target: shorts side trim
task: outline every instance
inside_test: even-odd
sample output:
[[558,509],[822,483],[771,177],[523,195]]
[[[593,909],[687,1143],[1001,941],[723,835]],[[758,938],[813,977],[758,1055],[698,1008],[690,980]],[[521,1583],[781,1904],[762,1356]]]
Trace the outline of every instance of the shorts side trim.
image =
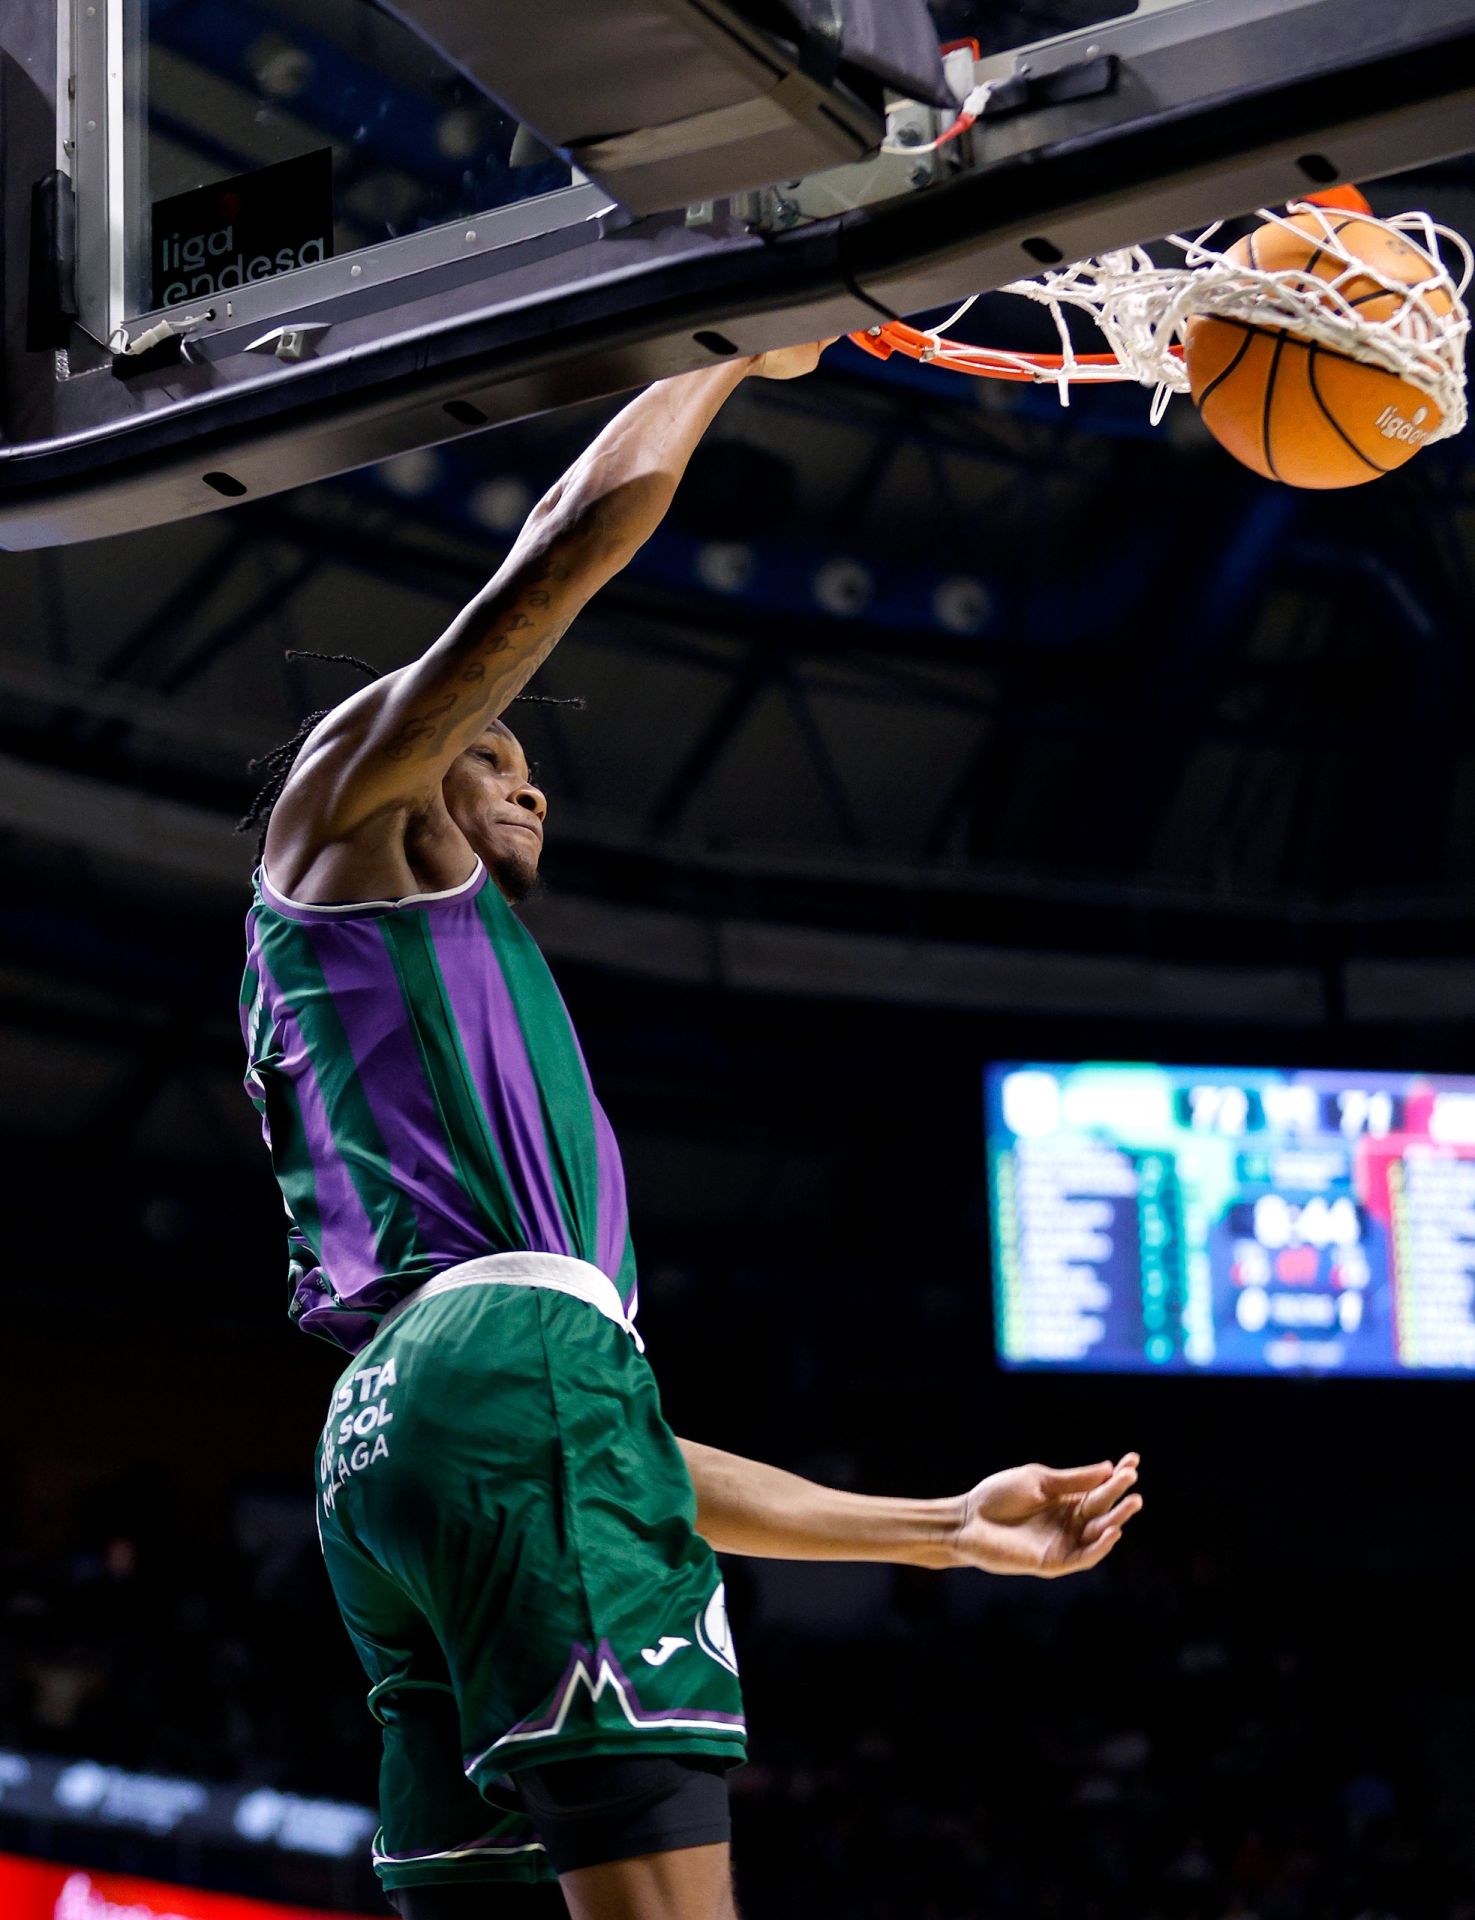
[[421,1865],[441,1861],[454,1861],[472,1858],[494,1858],[545,1853],[542,1840],[510,1845],[493,1843],[491,1833],[460,1847],[421,1853],[392,1854],[382,1850],[382,1827],[374,1837],[372,1857],[375,1867]]
[[637,1692],[606,1641],[601,1641],[595,1653],[577,1644],[557,1690],[555,1705],[539,1718],[521,1721],[464,1765],[467,1776],[473,1779],[493,1755],[560,1736],[580,1686],[597,1703],[607,1691],[612,1693],[631,1729],[640,1732],[692,1731],[719,1738],[726,1733],[739,1740],[746,1736],[746,1722],[742,1715],[682,1708],[648,1711],[641,1706]]

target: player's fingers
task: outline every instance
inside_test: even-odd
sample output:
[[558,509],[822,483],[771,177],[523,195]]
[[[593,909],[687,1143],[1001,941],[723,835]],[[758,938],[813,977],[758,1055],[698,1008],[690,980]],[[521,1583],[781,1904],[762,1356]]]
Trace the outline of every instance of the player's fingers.
[[1080,1536],[1084,1543],[1092,1544],[1106,1531],[1118,1532],[1142,1509],[1143,1501],[1139,1494],[1131,1494],[1121,1500],[1106,1513],[1087,1523]]
[[1120,1531],[1114,1528],[1108,1530],[1089,1546],[1074,1555],[1061,1570],[1066,1573],[1075,1573],[1088,1570],[1100,1564],[1115,1545],[1120,1536]]
[[1043,1467],[1039,1468],[1042,1490],[1046,1498],[1054,1499],[1072,1495],[1088,1493],[1111,1477],[1113,1470],[1112,1462],[1106,1461],[1089,1466],[1064,1469]]
[[1136,1482],[1138,1477],[1135,1467],[1124,1466],[1117,1469],[1104,1483],[1095,1488],[1082,1499],[1080,1509],[1082,1517],[1088,1520],[1094,1519],[1107,1512]]

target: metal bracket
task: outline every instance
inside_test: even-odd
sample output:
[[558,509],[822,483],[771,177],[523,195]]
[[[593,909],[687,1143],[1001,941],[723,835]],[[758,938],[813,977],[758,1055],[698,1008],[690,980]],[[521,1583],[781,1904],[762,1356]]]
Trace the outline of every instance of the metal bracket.
[[1109,93],[1116,87],[1120,64],[1118,56],[1088,48],[1084,58],[1041,74],[1032,73],[1029,61],[1020,60],[1011,76],[991,83],[978,115],[981,122],[1018,111],[1059,104]]
[[308,323],[290,323],[270,331],[245,345],[245,352],[261,352],[272,351],[280,361],[293,362],[315,357],[321,336],[329,331],[330,323]]
[[[774,232],[908,194],[948,176],[963,163],[961,147],[936,145],[957,113],[894,95],[887,95],[886,138],[884,149],[858,162],[735,197],[731,204],[741,223],[751,231]],[[943,64],[947,83],[960,106],[973,90],[975,61],[972,41],[946,51]]]

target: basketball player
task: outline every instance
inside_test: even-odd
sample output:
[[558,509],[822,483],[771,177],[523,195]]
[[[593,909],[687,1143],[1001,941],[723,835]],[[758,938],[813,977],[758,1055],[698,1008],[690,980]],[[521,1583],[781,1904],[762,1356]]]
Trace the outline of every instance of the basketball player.
[[869,1498],[836,1491],[672,1435],[635,1327],[636,1287],[619,1154],[556,986],[512,908],[535,884],[547,810],[518,742],[500,718],[582,607],[658,526],[700,436],[743,378],[803,375],[819,358],[814,345],[661,382],[625,407],[536,507],[503,566],[424,655],[348,698],[270,759],[274,775],[249,819],[266,819],[241,1004],[252,1092],[287,1206],[294,1319],[352,1355],[332,1398],[318,1457],[317,1515],[326,1565],[382,1731],[380,1878],[405,1920],[496,1920],[555,1874],[574,1920],[733,1920],[726,1774],[746,1753],[741,1692],[715,1551],[797,1559],[875,1560],[1055,1577],[1099,1565],[1138,1508],[1136,1455],[1071,1471],[1019,1466],[950,1499]]

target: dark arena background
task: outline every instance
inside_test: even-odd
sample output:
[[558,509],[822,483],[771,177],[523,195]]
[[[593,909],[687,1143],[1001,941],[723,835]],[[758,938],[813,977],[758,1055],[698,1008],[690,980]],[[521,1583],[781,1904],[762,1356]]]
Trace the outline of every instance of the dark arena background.
[[[550,801],[543,881],[521,912],[552,964],[625,1155],[647,1343],[675,1431],[861,1492],[946,1495],[1019,1460],[1069,1464],[1140,1450],[1145,1511],[1102,1569],[1062,1582],[729,1558],[723,1562],[754,1740],[732,1789],[739,1902],[752,1920],[1475,1920],[1475,1185],[1475,756],[1475,438],[1444,439],[1377,484],[1321,493],[1262,481],[1216,446],[1185,396],[1154,426],[1142,388],[1003,385],[867,354],[842,337],[810,378],[744,384],[701,444],[665,525],[581,616],[536,683],[586,705],[521,708],[515,723]],[[0,493],[0,1100],[5,1232],[0,1410],[0,1920],[243,1920],[387,1912],[369,1863],[378,1745],[315,1539],[311,1455],[339,1358],[287,1327],[282,1209],[247,1098],[237,1005],[253,843],[232,830],[257,785],[247,763],[358,683],[301,647],[400,665],[427,645],[502,559],[525,515],[636,384],[698,364],[669,343],[704,317],[665,256],[651,318],[579,308],[628,358],[478,339],[436,376],[515,395],[421,434],[419,365],[350,450],[314,349],[220,361],[235,411],[142,439],[156,395],[203,407],[208,354],[136,373],[96,321],[171,310],[135,255],[98,267],[81,154],[48,150],[36,60],[56,10],[23,0],[4,52],[6,366]],[[149,0],[119,26],[148,73],[125,137],[150,151],[153,205],[326,148],[334,158],[326,254],[292,188],[289,281],[569,185],[558,153],[509,154],[513,123],[468,78],[386,52],[369,0]],[[1343,166],[1384,216],[1415,206],[1475,237],[1471,9],[1447,6],[1447,51],[1449,100],[1421,91],[1418,46],[1386,56],[1410,145]],[[761,265],[702,266],[704,296],[744,353],[869,324],[782,211]],[[1094,28],[1110,8],[934,5],[939,38],[979,37],[984,58]],[[1181,216],[1142,184],[1173,165],[1166,146],[1119,164],[1144,224],[1100,243],[1153,238]],[[1048,350],[1042,317],[992,293],[969,320],[975,339]],[[903,313],[954,304],[936,235]],[[1236,217],[1298,191],[1258,173],[1218,210]],[[1371,102],[1329,75],[1327,121],[1368,127]],[[70,354],[74,399],[50,407],[33,374]],[[1266,88],[1235,124],[1248,152],[1256,115],[1311,111]],[[1093,1077],[1072,1110],[1070,1070],[1095,1061],[1163,1070]],[[280,457],[291,481],[215,483]],[[1454,99],[1466,133],[1418,142]],[[192,434],[211,488],[187,492]]]

